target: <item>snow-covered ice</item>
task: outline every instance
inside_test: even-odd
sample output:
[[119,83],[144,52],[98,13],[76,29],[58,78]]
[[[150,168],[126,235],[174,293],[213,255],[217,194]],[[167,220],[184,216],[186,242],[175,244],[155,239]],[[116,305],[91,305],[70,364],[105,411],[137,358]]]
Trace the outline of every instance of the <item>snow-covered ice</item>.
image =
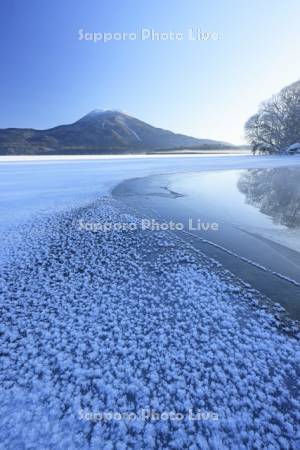
[[[85,199],[63,198],[61,204],[58,190],[52,213],[35,215],[40,210],[35,199],[26,220],[18,223],[17,239],[1,261],[0,292],[1,305],[0,446],[6,449],[86,449],[154,449],[158,448],[183,449],[297,449],[300,443],[298,430],[300,416],[299,385],[300,340],[298,324],[283,318],[280,306],[271,308],[259,293],[238,281],[219,265],[185,245],[167,232],[133,231],[106,233],[80,230],[80,222],[138,222],[140,218],[121,203],[108,196],[86,200],[96,192],[97,183],[93,180],[93,186]],[[180,420],[147,419],[99,420],[100,413],[137,413],[142,410],[150,410],[157,413],[174,412],[183,416]],[[191,420],[189,410],[204,412],[205,419]],[[104,181],[99,180],[99,190],[112,186],[108,176]],[[120,166],[112,177],[113,183],[121,173]],[[89,174],[82,173],[86,187]],[[66,175],[66,184],[72,180]]]

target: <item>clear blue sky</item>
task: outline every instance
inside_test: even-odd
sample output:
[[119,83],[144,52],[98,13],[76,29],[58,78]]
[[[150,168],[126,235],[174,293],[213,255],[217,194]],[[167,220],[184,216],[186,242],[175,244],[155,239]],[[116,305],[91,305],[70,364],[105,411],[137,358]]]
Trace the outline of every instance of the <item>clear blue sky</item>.
[[[1,59],[0,82],[0,127],[22,127],[45,128],[74,121],[93,109],[117,108],[156,126],[200,137],[221,139],[240,144],[243,139],[243,125],[248,116],[255,112],[260,102],[300,77],[300,0],[188,0],[109,0],[0,0],[0,53]],[[79,29],[92,32],[137,32],[148,27],[160,32],[176,31],[186,33],[189,28],[200,28],[204,31],[220,33],[217,41],[190,41],[186,38],[182,41],[116,41],[107,43],[79,40]]]

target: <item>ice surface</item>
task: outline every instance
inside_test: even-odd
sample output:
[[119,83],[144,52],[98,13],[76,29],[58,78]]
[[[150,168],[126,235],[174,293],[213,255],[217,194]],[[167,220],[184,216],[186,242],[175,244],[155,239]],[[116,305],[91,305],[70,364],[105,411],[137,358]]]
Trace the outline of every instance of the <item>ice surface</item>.
[[267,157],[257,156],[205,156],[177,155],[175,156],[165,156],[85,157],[81,156],[65,157],[57,157],[4,156],[0,157],[0,226],[4,224],[9,225],[26,220],[35,213],[47,214],[73,206],[80,205],[106,194],[117,184],[125,179],[156,174],[192,171],[264,167],[300,166],[300,156]]
[[[197,256],[167,233],[146,231],[98,233],[79,230],[79,222],[124,222],[133,220],[135,213],[109,197],[99,198],[121,179],[153,173],[215,168],[291,163],[292,158],[225,158],[142,158],[85,162],[1,164],[0,189],[5,202],[1,206],[2,225],[1,239],[10,243],[1,254],[0,289],[1,324],[0,417],[0,443],[4,449],[125,449],[188,448],[193,449],[250,448],[295,449],[300,445],[297,430],[299,422],[299,329],[296,323],[282,321],[280,308],[270,312],[258,293],[240,283],[206,257]],[[87,420],[82,413],[135,412],[142,409],[164,412],[176,411],[185,415],[191,409],[217,414],[218,420],[151,420]]]

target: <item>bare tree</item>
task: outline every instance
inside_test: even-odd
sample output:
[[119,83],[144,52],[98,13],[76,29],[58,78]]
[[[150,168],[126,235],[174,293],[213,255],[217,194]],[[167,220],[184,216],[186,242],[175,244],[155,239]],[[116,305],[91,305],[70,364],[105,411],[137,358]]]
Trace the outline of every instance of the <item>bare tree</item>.
[[260,106],[259,111],[248,120],[245,125],[245,130],[246,138],[251,146],[253,153],[279,153],[283,151],[289,146],[300,141],[300,80],[282,90]]

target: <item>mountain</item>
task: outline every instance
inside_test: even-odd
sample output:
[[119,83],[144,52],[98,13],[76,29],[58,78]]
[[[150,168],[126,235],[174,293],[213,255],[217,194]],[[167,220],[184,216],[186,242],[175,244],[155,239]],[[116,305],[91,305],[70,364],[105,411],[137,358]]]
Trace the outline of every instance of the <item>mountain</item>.
[[121,112],[114,110],[94,110],[74,123],[67,125],[61,125],[47,130],[21,129],[16,128],[0,129],[0,155],[43,154],[94,154],[117,153],[134,153],[159,150],[185,148],[223,148],[230,145],[223,142],[206,139],[198,139],[157,128]]

